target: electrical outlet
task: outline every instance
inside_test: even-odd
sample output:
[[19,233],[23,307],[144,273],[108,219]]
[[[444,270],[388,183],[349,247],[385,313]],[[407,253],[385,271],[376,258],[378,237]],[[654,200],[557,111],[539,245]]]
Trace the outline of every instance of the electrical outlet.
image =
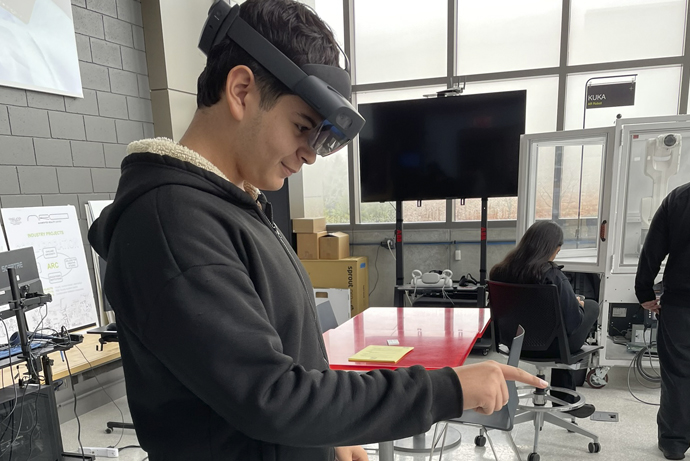
[[461,259],[461,250],[455,250],[455,261],[460,261]]
[[391,250],[395,249],[395,241],[391,238],[385,238],[387,239],[383,239],[380,244],[382,247],[391,249]]

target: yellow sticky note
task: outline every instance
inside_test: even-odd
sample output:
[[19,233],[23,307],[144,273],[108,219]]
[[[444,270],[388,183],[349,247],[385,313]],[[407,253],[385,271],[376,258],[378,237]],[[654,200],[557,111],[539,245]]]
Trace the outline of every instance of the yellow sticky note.
[[388,346],[370,345],[360,351],[354,355],[348,358],[349,361],[396,363],[404,356],[413,350],[415,347]]

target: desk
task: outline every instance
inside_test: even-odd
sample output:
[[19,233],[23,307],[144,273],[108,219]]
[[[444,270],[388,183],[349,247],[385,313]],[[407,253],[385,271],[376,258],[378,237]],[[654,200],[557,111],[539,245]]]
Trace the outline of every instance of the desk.
[[[70,365],[71,373],[74,375],[82,372],[90,368],[114,361],[120,358],[120,352],[118,343],[109,343],[104,346],[102,351],[95,349],[99,344],[98,339],[98,335],[85,334],[85,331],[80,331],[76,334],[83,334],[84,338],[82,343],[65,352]],[[52,370],[53,380],[60,379],[68,376],[67,364],[62,358],[60,352],[55,352],[48,355],[53,361]],[[12,384],[12,378],[9,369],[16,370],[16,365],[2,370],[2,381],[6,387]],[[26,372],[26,367],[23,362],[20,366],[21,373]]]
[[[405,297],[407,297],[411,304],[416,300],[426,295],[435,295],[441,297],[438,307],[456,304],[460,307],[476,307],[478,300],[478,290],[477,286],[460,286],[454,283],[451,287],[432,287],[420,286],[416,287],[410,284],[396,285],[394,292],[394,304],[397,306],[405,306]],[[447,300],[452,298],[452,304]],[[409,298],[412,293],[413,299]],[[429,306],[434,304],[425,304]]]
[[[428,369],[437,369],[447,366],[456,367],[463,364],[477,339],[481,337],[488,325],[490,318],[489,308],[381,308],[372,307],[336,328],[323,334],[331,369],[367,372],[374,369],[393,369],[415,365],[421,365]],[[349,362],[348,358],[365,347],[371,345],[386,345],[389,338],[398,340],[400,346],[414,346],[414,350],[405,356],[396,364],[365,362]],[[392,461],[394,454],[393,441],[380,443],[379,460],[384,461]]]

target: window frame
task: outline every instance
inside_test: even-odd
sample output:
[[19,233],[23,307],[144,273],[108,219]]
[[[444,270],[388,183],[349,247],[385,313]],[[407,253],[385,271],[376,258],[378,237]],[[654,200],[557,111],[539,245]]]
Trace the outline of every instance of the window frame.
[[[561,15],[560,59],[558,67],[551,67],[467,75],[457,75],[457,26],[458,0],[447,0],[447,64],[446,75],[440,75],[436,77],[412,80],[405,80],[353,85],[352,89],[354,102],[358,93],[372,91],[393,90],[441,85],[445,85],[449,88],[480,82],[520,79],[535,77],[558,77],[558,85],[556,131],[564,131],[566,96],[566,85],[568,76],[572,74],[595,72],[615,73],[632,68],[646,68],[677,65],[682,66],[680,93],[678,107],[678,115],[688,114],[690,79],[690,34],[688,28],[690,21],[690,9],[686,1],[685,38],[682,55],[676,56],[590,64],[568,65],[567,61],[571,4],[575,0],[562,0]],[[329,225],[329,229],[348,231],[364,231],[389,230],[394,227],[395,223],[362,224],[360,218],[359,167],[358,163],[359,153],[358,143],[354,142],[349,152],[348,164],[350,205],[350,224]],[[446,222],[405,223],[405,228],[422,230],[465,229],[475,229],[478,221],[454,221],[453,200],[446,200]],[[344,50],[350,60],[353,76],[355,71],[354,40],[354,0],[342,0],[345,39]],[[507,228],[516,226],[516,220],[491,220],[491,228]]]

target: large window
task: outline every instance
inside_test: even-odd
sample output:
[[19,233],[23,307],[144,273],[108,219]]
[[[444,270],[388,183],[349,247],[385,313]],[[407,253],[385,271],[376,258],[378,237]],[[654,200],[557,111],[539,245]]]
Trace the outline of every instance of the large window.
[[344,47],[345,41],[344,26],[343,3],[342,1],[332,0],[315,0],[315,10],[320,17],[327,23],[334,33],[336,39],[341,46]]
[[683,53],[683,42],[685,29],[686,7],[686,0],[572,0],[571,5],[568,65],[585,64],[678,56]]
[[561,12],[562,3],[554,0],[524,0],[516,1],[494,0],[459,0],[457,16],[457,71],[459,75],[466,75],[550,67],[559,66],[560,44]]
[[417,0],[354,0],[355,56],[356,67],[355,84],[378,82],[409,80],[442,76],[446,75],[447,37],[447,0],[426,0],[422,3]]
[[[688,0],[526,0],[522,1],[428,0],[422,3],[415,0],[313,0],[318,13],[327,20],[352,57],[353,67],[353,102],[360,103],[413,99],[453,86],[464,86],[464,94],[468,94],[527,89],[526,134],[584,128],[613,126],[618,115],[626,118],[684,114],[690,107],[680,107],[680,100],[688,101],[688,85],[681,86],[682,80],[690,80],[690,71],[682,67],[690,50],[683,49],[687,32]],[[590,238],[590,222],[599,213],[595,190],[601,182],[601,154],[590,147],[559,146],[558,150],[544,144],[537,167],[541,184],[535,207],[536,219],[561,219],[576,223],[577,239]],[[356,169],[351,178],[344,152],[339,158],[318,160],[321,165],[308,180],[320,183],[324,211],[329,223],[362,224],[395,222],[394,203],[349,203],[349,197],[359,197],[358,146],[356,141],[347,155]],[[447,200],[403,203],[405,222],[439,222],[449,227],[462,226],[461,222],[480,220],[480,200],[471,199],[464,202]],[[635,105],[585,110],[585,86],[620,82],[635,82]],[[491,220],[516,220],[517,201],[511,197],[489,199],[488,214]]]
[[326,157],[318,157],[315,163],[307,168],[302,169],[304,188],[305,216],[325,216],[328,224],[350,224],[349,188],[348,159],[350,148],[346,148],[336,153]]

